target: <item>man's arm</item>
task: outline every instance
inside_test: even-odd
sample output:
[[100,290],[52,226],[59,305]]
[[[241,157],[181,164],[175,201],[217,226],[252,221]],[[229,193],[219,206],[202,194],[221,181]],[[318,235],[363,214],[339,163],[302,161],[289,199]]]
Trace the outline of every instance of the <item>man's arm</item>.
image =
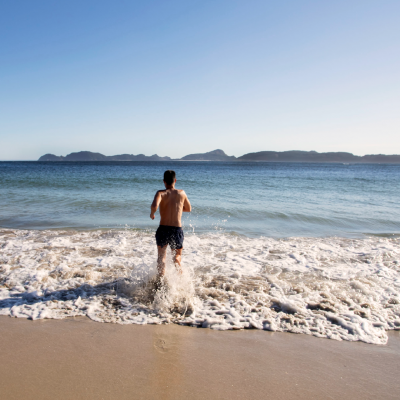
[[160,191],[158,191],[155,196],[153,201],[151,205],[151,211],[150,218],[153,219],[155,218],[155,214],[158,208],[161,201],[161,195]]
[[186,194],[185,193],[185,198],[183,208],[183,212],[191,212],[191,205],[189,200]]

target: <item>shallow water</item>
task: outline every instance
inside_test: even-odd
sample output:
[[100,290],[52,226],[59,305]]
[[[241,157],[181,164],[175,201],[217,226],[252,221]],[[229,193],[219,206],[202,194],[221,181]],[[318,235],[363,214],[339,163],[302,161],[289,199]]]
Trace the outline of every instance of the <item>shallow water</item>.
[[[35,319],[85,315],[96,321],[125,324],[174,323],[220,330],[248,328],[301,333],[334,339],[383,344],[387,342],[387,330],[400,328],[400,209],[398,203],[400,166],[382,165],[331,165],[198,163],[120,163],[110,164],[88,163],[0,163],[0,314]],[[193,213],[184,215],[185,238],[182,275],[169,261],[163,289],[155,292],[156,252],[154,232],[158,222],[149,219],[149,205],[156,190],[160,188],[160,177],[166,168],[176,168],[180,186],[186,190],[193,205]]]
[[368,343],[383,344],[388,340],[386,330],[400,328],[400,239],[379,238],[359,239],[337,238],[294,238],[290,239],[256,238],[220,233],[187,235],[183,268],[184,273],[180,276],[170,262],[168,266],[165,290],[154,293],[152,279],[155,273],[156,252],[153,235],[138,231],[43,231],[3,230],[0,237],[1,259],[0,314],[35,319],[86,315],[96,321],[126,324],[175,323],[221,330],[250,328],[301,333],[339,340],[360,340]]

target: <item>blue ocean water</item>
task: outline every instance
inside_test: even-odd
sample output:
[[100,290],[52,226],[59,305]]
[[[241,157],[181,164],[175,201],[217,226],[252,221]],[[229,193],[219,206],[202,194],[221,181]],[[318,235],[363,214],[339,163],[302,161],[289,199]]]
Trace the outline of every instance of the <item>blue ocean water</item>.
[[[68,163],[0,162],[0,229],[0,241],[0,315],[34,319],[86,316],[95,321],[125,324],[171,323],[222,330],[250,328],[300,333],[339,340],[360,341],[384,345],[388,339],[386,331],[400,328],[400,165],[375,165],[181,162]],[[181,274],[177,271],[171,257],[167,256],[166,281],[160,290],[153,290],[157,271],[157,250],[153,236],[159,221],[150,219],[150,205],[157,190],[163,188],[162,176],[166,168],[177,171],[177,187],[186,190],[194,211],[184,215],[185,238]]]
[[192,204],[193,212],[184,216],[183,224],[187,231],[202,232],[216,231],[234,232],[252,237],[263,236],[272,237],[315,236],[363,237],[367,235],[400,235],[400,165],[363,164],[355,165],[331,164],[187,162],[80,162],[74,163],[0,162],[0,227],[26,229],[70,228],[79,229],[116,228],[155,229],[159,221],[149,219],[150,205],[156,191],[163,188],[162,176],[165,169],[174,169],[177,174],[177,187],[185,190]]

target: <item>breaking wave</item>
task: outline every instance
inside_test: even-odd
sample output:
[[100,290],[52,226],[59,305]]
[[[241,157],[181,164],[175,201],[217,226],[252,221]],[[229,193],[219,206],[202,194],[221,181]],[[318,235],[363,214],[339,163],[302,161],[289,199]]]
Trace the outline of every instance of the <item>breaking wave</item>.
[[124,324],[152,324],[171,323],[222,330],[250,328],[301,333],[338,340],[360,341],[384,345],[387,341],[387,330],[400,328],[400,238],[373,237],[364,239],[332,238],[291,238],[287,239],[251,238],[224,233],[186,235],[182,275],[169,261],[165,281],[156,291],[156,248],[153,234],[144,231],[122,230],[74,231],[70,230],[46,231],[5,229],[0,231],[0,314],[31,319],[53,318],[57,319],[84,315],[96,321]]

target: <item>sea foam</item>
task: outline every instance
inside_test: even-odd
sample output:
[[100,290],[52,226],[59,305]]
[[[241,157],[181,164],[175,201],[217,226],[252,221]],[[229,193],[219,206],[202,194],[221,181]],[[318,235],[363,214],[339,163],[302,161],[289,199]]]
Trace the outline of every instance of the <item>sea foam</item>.
[[150,324],[171,323],[222,330],[250,328],[301,333],[339,340],[360,341],[384,345],[387,341],[387,330],[400,328],[400,239],[380,238],[374,237],[362,239],[335,238],[250,238],[224,233],[186,235],[181,274],[169,261],[165,281],[160,290],[155,290],[156,262],[156,247],[153,233],[129,230],[91,231],[67,231],[0,230],[0,314],[33,319],[87,316],[95,321],[125,324]]

